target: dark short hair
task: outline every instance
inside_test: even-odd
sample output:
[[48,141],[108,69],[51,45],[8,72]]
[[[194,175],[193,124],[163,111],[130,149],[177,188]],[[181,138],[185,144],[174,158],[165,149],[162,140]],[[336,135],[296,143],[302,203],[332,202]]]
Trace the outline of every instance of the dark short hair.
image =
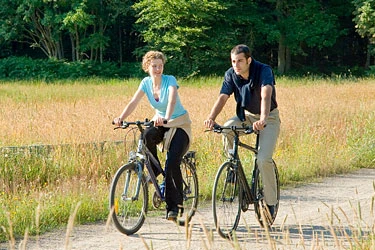
[[236,45],[231,51],[231,54],[235,54],[236,55],[242,53],[244,53],[246,59],[249,59],[247,58],[251,57],[251,53],[249,48],[248,46],[243,44],[238,44],[240,45]]

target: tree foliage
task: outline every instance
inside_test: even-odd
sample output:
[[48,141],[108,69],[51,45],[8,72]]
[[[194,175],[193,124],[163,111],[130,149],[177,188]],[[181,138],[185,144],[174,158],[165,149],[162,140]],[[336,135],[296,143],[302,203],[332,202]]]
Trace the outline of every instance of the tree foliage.
[[355,27],[358,33],[363,37],[367,37],[370,41],[371,43],[375,43],[375,0],[354,0],[353,3],[355,6],[354,15],[355,15],[354,19],[353,19],[356,24]]
[[109,44],[109,36],[105,32],[107,26],[113,24],[122,14],[129,10],[123,7],[127,1],[111,0],[66,0],[62,1],[48,0],[2,0],[4,8],[0,12],[3,17],[0,21],[0,33],[4,41],[16,40],[21,42],[28,43],[32,47],[41,49],[48,58],[62,59],[66,57],[64,53],[66,51],[67,41],[70,41],[71,59],[74,61],[84,59],[96,59],[99,52],[101,57],[103,52]]
[[[304,66],[322,67],[331,61],[320,58],[335,58],[332,64],[345,66],[348,62],[343,59],[349,57],[361,64],[364,52],[361,37],[352,36],[356,29],[358,34],[374,43],[375,37],[374,11],[375,0],[307,0],[303,1],[283,0],[190,0],[141,0],[137,1],[123,0],[0,0],[2,7],[0,11],[0,57],[12,55],[35,55],[39,58],[43,57],[39,50],[48,58],[70,61],[88,60],[103,63],[107,61],[115,62],[121,65],[123,61],[136,62],[147,50],[154,49],[162,50],[170,58],[166,70],[177,75],[190,76],[198,74],[213,74],[223,71],[230,66],[229,55],[230,50],[235,44],[244,43],[250,46],[256,59],[266,62],[279,69],[279,73],[284,73],[292,69],[303,70]],[[31,53],[29,47],[34,48]]]
[[355,27],[358,34],[363,38],[367,39],[367,54],[366,59],[365,68],[370,68],[370,57],[375,54],[375,0],[353,0],[353,2],[355,9],[353,13],[354,15],[353,21],[356,23]]
[[2,16],[0,33],[5,41],[14,40],[27,43],[32,47],[41,49],[45,55],[51,58],[58,58],[61,54],[61,45],[59,38],[61,34],[61,30],[56,27],[60,19],[60,16],[58,12],[54,7],[55,5],[53,1],[33,0],[27,0],[25,1],[21,0],[7,1],[3,0],[1,14]]
[[211,53],[213,47],[217,47],[217,40],[220,34],[213,32],[214,24],[224,18],[221,13],[226,8],[215,1],[199,0],[186,1],[184,0],[158,0],[152,1],[144,0],[132,5],[137,12],[137,28],[141,33],[143,40],[148,45],[137,52],[143,54],[145,50],[152,49],[158,49],[163,51],[169,55],[171,60],[178,63],[180,67],[184,67],[182,70],[191,74],[197,73],[202,65],[206,63]]

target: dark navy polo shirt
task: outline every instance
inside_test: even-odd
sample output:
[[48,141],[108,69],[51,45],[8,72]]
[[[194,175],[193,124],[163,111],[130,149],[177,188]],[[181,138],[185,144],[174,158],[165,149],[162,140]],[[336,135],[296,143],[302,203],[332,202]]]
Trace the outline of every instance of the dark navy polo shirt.
[[260,114],[261,96],[261,87],[267,85],[271,85],[273,89],[271,99],[271,104],[270,111],[277,107],[275,85],[275,80],[274,75],[272,69],[269,65],[263,64],[253,59],[250,65],[249,74],[249,79],[244,79],[235,73],[233,67],[229,68],[225,73],[224,79],[220,93],[230,95],[234,93],[234,96],[237,103],[237,116],[242,120],[244,120],[244,109],[254,114]]

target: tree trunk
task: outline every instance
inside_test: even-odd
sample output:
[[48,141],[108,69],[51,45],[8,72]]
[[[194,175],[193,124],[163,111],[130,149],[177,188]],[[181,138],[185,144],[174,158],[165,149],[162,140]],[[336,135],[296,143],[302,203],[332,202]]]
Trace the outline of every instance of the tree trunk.
[[367,39],[367,49],[366,58],[365,69],[369,69],[371,57],[371,45],[369,39]]
[[77,61],[80,61],[81,60],[80,53],[80,41],[79,36],[78,25],[76,24],[74,25],[75,33],[75,56]]
[[63,39],[61,34],[59,34],[59,40],[57,45],[58,49],[58,54],[59,58],[58,59],[60,60],[65,58],[63,43]]
[[283,74],[285,73],[286,65],[286,47],[284,41],[284,37],[286,37],[282,34],[280,37],[279,41],[278,52],[278,72],[279,74]]
[[[99,46],[99,59],[101,65],[103,62],[104,47],[104,43],[102,41]],[[101,35],[101,39],[103,39],[104,35],[104,29],[102,20],[100,20],[99,29],[99,31]]]
[[286,47],[285,50],[286,58],[285,73],[289,72],[291,68],[291,54],[290,50],[288,46],[284,46]]
[[70,34],[71,48],[72,46],[71,50],[72,60],[73,62],[76,61],[75,52],[75,46],[74,39],[72,34]]
[[120,66],[122,66],[123,60],[123,55],[122,40],[122,33],[121,24],[119,24],[119,47],[118,45],[119,49],[119,56]]

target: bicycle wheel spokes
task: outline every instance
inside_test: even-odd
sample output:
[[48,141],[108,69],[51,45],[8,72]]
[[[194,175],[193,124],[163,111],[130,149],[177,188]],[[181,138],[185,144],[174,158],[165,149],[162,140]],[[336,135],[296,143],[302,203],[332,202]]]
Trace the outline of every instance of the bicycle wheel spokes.
[[135,163],[130,163],[120,168],[115,175],[111,186],[110,195],[110,204],[113,222],[118,230],[123,233],[128,235],[133,234],[140,229],[144,222],[147,211],[148,192],[146,183],[143,177],[138,177],[138,173]]
[[179,221],[180,224],[182,225],[186,223],[189,223],[197,208],[199,192],[198,187],[198,180],[195,168],[193,164],[186,159],[183,159],[181,165],[181,171],[183,182],[183,209],[184,213]]
[[216,176],[213,189],[212,198],[212,204],[214,220],[215,225],[219,235],[225,238],[231,238],[233,230],[236,230],[239,222],[241,211],[240,201],[241,197],[239,197],[240,191],[236,173],[234,171],[230,162],[225,162],[219,169]]

